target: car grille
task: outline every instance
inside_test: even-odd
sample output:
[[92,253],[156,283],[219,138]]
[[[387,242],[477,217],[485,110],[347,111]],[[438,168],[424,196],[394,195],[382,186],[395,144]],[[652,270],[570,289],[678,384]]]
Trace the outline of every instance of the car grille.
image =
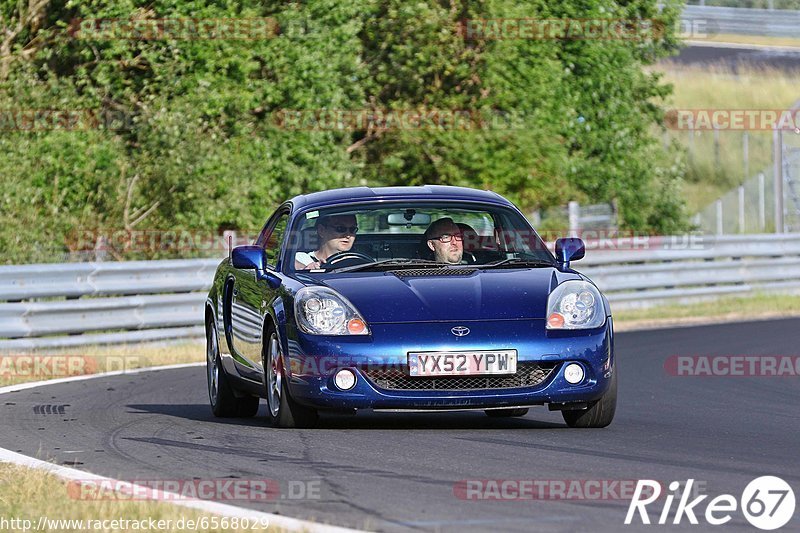
[[557,363],[536,363],[524,362],[517,365],[517,370],[516,374],[458,377],[412,377],[408,375],[408,369],[407,365],[392,368],[372,369],[362,369],[367,378],[379,388],[389,390],[476,390],[521,388],[538,386],[546,380],[552,373]]
[[448,276],[467,276],[476,272],[476,269],[472,268],[423,268],[421,269],[402,269],[387,271],[390,273],[402,278],[409,277]]

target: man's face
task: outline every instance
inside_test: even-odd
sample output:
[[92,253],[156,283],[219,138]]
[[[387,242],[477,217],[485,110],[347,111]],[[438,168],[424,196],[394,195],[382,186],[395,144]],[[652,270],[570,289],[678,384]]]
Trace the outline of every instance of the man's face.
[[339,215],[330,217],[325,224],[318,226],[317,230],[320,237],[322,246],[327,246],[334,253],[349,251],[352,247],[355,239],[356,216],[352,215]]
[[[449,224],[441,226],[433,235],[431,239],[427,241],[428,246],[434,253],[436,261],[445,263],[454,264],[460,263],[463,253],[463,243],[460,230],[455,224]],[[450,235],[450,241],[446,243],[442,242],[438,237],[443,235]]]

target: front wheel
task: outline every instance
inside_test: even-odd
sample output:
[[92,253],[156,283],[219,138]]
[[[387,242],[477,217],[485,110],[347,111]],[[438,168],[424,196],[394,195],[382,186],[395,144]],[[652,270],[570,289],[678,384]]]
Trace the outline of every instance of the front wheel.
[[309,428],[314,426],[319,418],[316,410],[298,404],[288,395],[288,387],[286,382],[280,345],[274,326],[270,326],[265,335],[267,341],[264,352],[263,363],[264,386],[266,391],[269,418],[273,427],[286,428]]
[[608,426],[613,420],[615,413],[617,398],[617,371],[615,367],[612,375],[611,384],[608,390],[600,399],[596,401],[584,410],[562,411],[562,416],[569,427],[578,428],[602,428]]
[[207,380],[209,396],[212,412],[217,417],[252,417],[256,415],[259,405],[259,398],[242,393],[237,397],[222,366],[219,351],[215,323],[210,320],[206,327],[207,335]]

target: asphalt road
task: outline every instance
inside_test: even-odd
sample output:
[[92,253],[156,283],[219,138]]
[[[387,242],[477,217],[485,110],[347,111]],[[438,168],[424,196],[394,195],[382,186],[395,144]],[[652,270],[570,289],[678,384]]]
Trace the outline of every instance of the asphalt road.
[[789,71],[800,70],[800,49],[788,49],[748,48],[717,46],[689,46],[681,50],[677,56],[664,60],[665,64],[674,63],[684,66],[705,66],[714,65],[726,67],[736,72],[740,69],[769,68]]
[[[618,334],[617,341],[620,387],[618,415],[611,427],[599,430],[567,429],[559,414],[538,407],[522,419],[494,420],[480,413],[428,414],[364,414],[323,418],[320,428],[309,430],[278,430],[267,427],[263,414],[246,422],[213,419],[208,406],[203,367],[198,367],[88,380],[11,393],[0,397],[1,447],[120,479],[271,478],[286,486],[290,480],[318,482],[320,499],[278,499],[268,503],[240,502],[245,506],[299,518],[379,531],[546,531],[561,532],[709,530],[711,526],[666,526],[623,525],[629,500],[475,501],[455,497],[454,484],[460,480],[511,479],[564,480],[697,480],[711,497],[728,492],[738,498],[749,481],[763,475],[778,475],[791,484],[800,498],[800,414],[800,377],[676,377],[664,371],[665,360],[672,355],[796,355],[800,349],[800,319],[781,320]],[[757,531],[736,511],[733,520],[715,531]],[[64,414],[41,414],[43,405],[65,405]],[[800,509],[785,530],[800,530]],[[663,501],[650,508],[653,521],[661,511]]]

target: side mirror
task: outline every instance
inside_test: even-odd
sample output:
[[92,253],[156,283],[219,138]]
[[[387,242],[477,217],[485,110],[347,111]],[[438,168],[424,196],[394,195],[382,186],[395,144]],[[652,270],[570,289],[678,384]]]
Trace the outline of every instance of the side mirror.
[[561,238],[556,241],[555,246],[555,254],[557,259],[561,264],[564,269],[569,268],[570,262],[579,260],[585,256],[585,246],[583,241],[579,238],[571,237],[573,238]]
[[231,260],[234,268],[261,271],[265,270],[267,260],[265,251],[262,247],[253,245],[235,247],[232,251]]
[[237,246],[232,250],[231,257],[231,261],[234,268],[249,270],[255,270],[256,280],[265,280],[271,288],[278,288],[281,284],[281,279],[274,273],[267,269],[267,259],[265,250],[262,247],[254,245]]

